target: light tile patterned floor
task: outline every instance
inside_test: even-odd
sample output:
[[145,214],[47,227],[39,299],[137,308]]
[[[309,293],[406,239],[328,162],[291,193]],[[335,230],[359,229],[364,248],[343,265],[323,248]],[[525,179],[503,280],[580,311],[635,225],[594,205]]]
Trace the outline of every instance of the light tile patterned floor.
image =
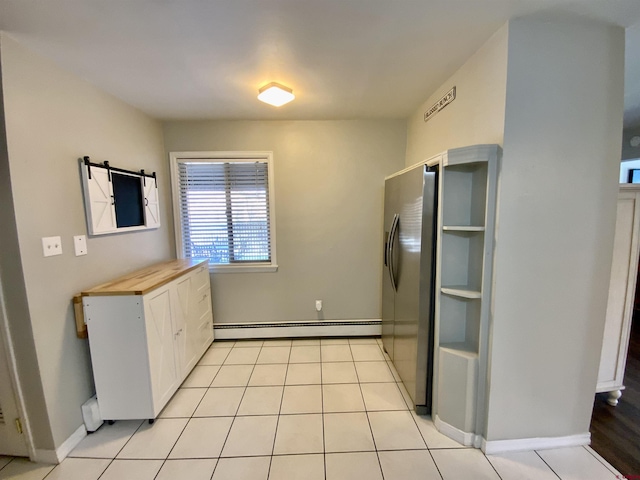
[[0,457],[0,480],[233,480],[405,480],[456,479],[614,480],[617,473],[588,448],[580,447],[485,456],[480,450],[463,447],[438,432],[429,418],[417,416],[408,406],[408,397],[392,365],[386,361],[379,338],[323,339],[247,341],[216,341],[153,424],[141,421],[119,421],[112,425],[105,425],[82,441],[59,466],[37,465],[21,459]]

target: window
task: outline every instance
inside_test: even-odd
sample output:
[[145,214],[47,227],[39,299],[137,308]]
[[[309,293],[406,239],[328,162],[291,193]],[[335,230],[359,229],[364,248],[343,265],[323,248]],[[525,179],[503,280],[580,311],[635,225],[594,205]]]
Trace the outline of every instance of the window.
[[174,212],[178,253],[183,258],[209,258],[211,271],[276,271],[275,250],[275,216],[273,206],[273,176],[271,152],[187,152],[183,153],[171,153],[172,175],[174,198]]

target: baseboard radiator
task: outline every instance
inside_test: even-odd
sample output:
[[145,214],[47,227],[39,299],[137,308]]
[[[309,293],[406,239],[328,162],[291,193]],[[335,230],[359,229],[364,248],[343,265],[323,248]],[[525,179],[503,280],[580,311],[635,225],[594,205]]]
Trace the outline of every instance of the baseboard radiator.
[[379,336],[381,332],[381,319],[366,319],[364,320],[327,320],[305,321],[269,322],[259,323],[214,323],[214,336],[215,340],[232,339],[265,338],[328,337],[353,336]]

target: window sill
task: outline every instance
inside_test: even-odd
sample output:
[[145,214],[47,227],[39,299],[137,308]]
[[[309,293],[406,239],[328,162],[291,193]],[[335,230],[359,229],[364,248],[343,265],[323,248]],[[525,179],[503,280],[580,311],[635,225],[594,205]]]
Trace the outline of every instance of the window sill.
[[278,264],[256,264],[234,265],[215,265],[209,264],[209,272],[212,273],[268,273],[277,272],[278,268]]

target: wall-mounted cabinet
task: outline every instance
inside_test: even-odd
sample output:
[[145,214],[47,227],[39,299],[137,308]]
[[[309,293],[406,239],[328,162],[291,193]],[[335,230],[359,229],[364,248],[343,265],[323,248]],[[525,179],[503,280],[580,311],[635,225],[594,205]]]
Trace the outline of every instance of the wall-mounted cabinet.
[[81,176],[83,185],[85,209],[89,235],[98,235],[157,228],[160,226],[158,188],[155,173],[145,175],[144,171],[136,172],[110,167],[108,163],[96,164],[90,162],[87,157],[80,161]]
[[436,296],[434,394],[433,414],[436,426],[443,432],[465,445],[474,444],[482,433],[484,418],[489,324],[495,218],[497,167],[500,150],[497,145],[480,145],[446,151],[440,162],[440,176],[438,232],[439,248],[436,265]]

